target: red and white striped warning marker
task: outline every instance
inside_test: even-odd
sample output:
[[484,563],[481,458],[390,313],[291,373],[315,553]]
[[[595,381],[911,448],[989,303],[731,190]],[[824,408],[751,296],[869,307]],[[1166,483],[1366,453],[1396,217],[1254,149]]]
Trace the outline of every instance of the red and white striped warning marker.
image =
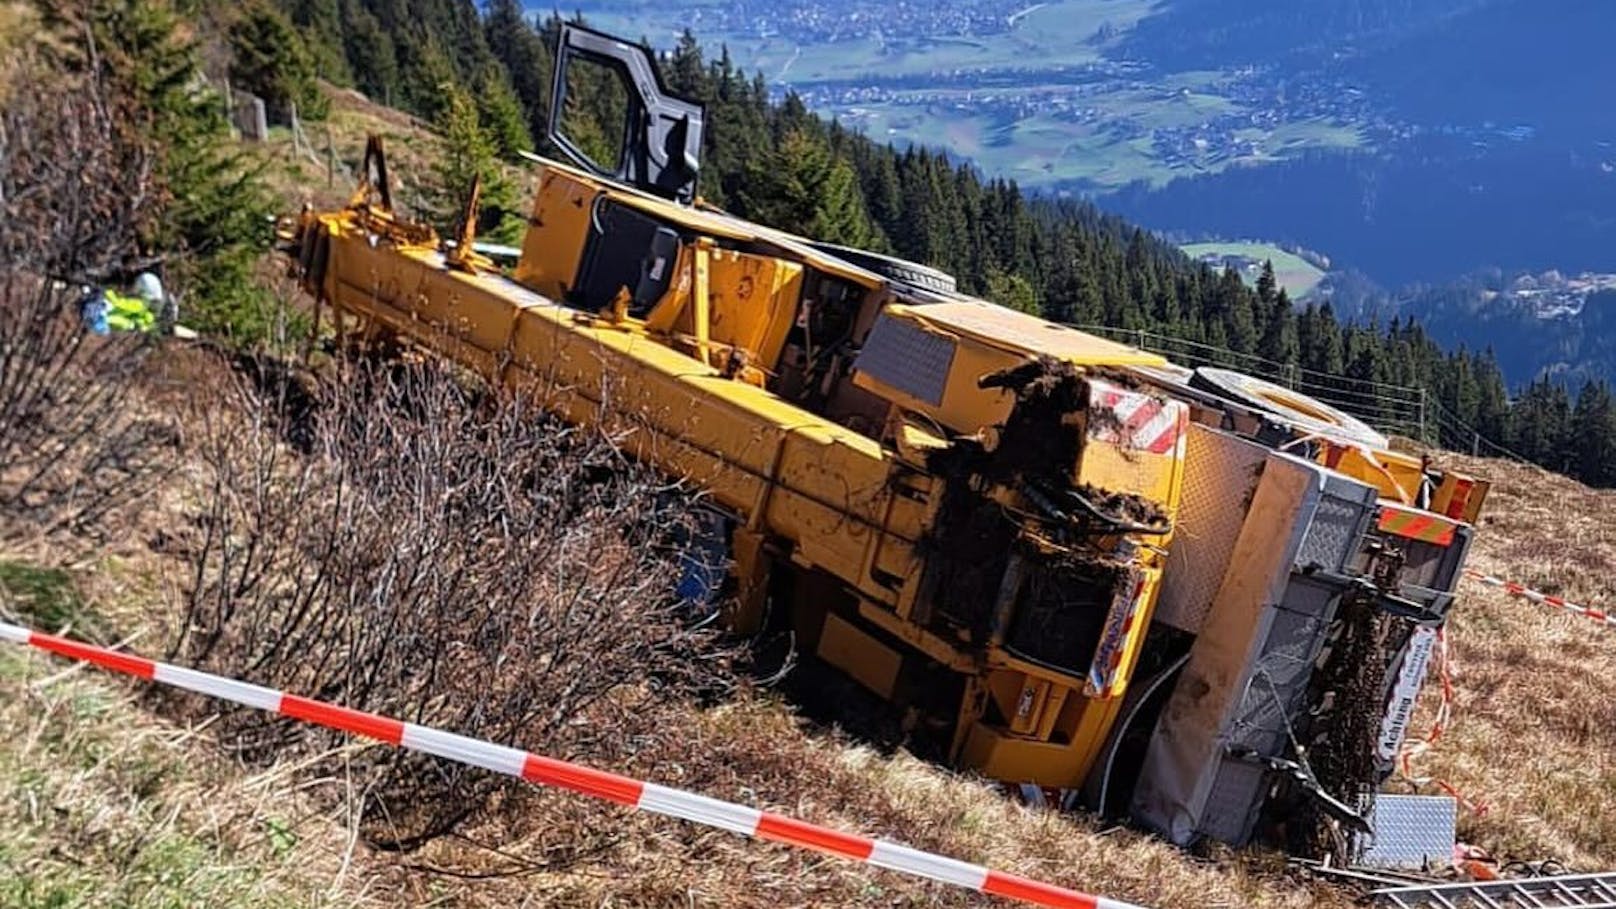
[[1609,627],[1616,627],[1616,615],[1604,609],[1570,602],[1558,596],[1548,595],[1516,583],[1468,569],[1464,573],[1470,577],[1487,585],[1504,589],[1510,595],[1586,617]]
[[1132,904],[1090,895],[886,841],[849,834],[758,809],[634,779],[423,726],[284,693],[272,689],[134,656],[0,622],[0,640],[26,645],[125,674],[380,741],[447,759],[651,812],[866,863],[896,871],[1031,904],[1064,909],[1142,909]]

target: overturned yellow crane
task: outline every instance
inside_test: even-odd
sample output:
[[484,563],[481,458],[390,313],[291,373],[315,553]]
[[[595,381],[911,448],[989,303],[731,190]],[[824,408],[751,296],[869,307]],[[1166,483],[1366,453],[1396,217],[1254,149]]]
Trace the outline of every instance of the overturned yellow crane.
[[[1174,678],[1195,671],[1195,641],[1240,635],[1245,599],[1219,612],[1207,594],[1171,627],[1155,622],[1185,498],[1186,467],[1198,438],[1252,447],[1261,463],[1274,448],[1247,441],[1279,423],[1306,449],[1300,484],[1328,470],[1352,482],[1360,503],[1340,560],[1334,603],[1365,588],[1396,600],[1414,625],[1439,623],[1484,485],[1436,474],[1363,438],[1362,428],[1283,390],[1253,386],[1207,391],[1160,357],[962,295],[947,275],[912,263],[812,242],[712,210],[695,197],[703,109],[667,93],[642,49],[570,24],[559,40],[551,138],[574,163],[535,158],[537,199],[519,260],[509,275],[475,252],[469,227],[454,245],[393,210],[379,141],[367,151],[366,183],[346,210],[304,214],[293,244],[305,286],[368,339],[409,341],[474,370],[497,386],[526,391],[569,422],[610,426],[634,456],[701,487],[716,510],[714,534],[731,562],[731,626],[746,633],[772,625],[793,630],[800,649],[834,665],[901,711],[910,729],[939,736],[950,760],[1007,782],[1090,792],[1090,801],[1121,806],[1136,787],[1111,784],[1119,753],[1173,746],[1172,729],[1151,731]],[[571,80],[590,67],[623,84],[629,102],[618,160],[602,164],[569,139],[563,123]],[[1397,508],[1447,532],[1441,575],[1422,576],[1414,595],[1402,581],[1406,545],[1385,562],[1381,510]],[[1249,837],[1274,787],[1257,785],[1233,833],[1205,821],[1206,794],[1169,795],[1171,819],[1154,820],[1144,795],[1134,813],[1178,839]],[[1356,809],[1306,769],[1285,768],[1282,742],[1263,764],[1350,819]],[[1200,510],[1238,530],[1276,516],[1248,517],[1260,492],[1254,487]],[[1377,657],[1386,673],[1405,672],[1411,632]],[[1225,577],[1243,557],[1235,547],[1196,569]],[[1164,790],[1136,767],[1121,773],[1144,794]],[[1295,491],[1268,496],[1293,519],[1300,510]],[[1202,764],[1223,760],[1210,738]],[[1308,708],[1303,692],[1280,720]],[[1149,691],[1129,687],[1147,669]]]

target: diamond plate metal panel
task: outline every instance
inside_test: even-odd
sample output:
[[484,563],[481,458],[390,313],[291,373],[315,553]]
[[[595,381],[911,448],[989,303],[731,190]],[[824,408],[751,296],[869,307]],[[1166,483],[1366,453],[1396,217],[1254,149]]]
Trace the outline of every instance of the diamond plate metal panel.
[[889,386],[933,405],[941,405],[957,345],[950,338],[929,332],[914,324],[882,316],[876,322],[854,364],[856,369]]
[[1188,434],[1183,494],[1167,567],[1154,616],[1156,621],[1192,633],[1198,633],[1224,578],[1263,463],[1269,452],[1264,447],[1208,427],[1193,423]]
[[1327,475],[1323,498],[1297,558],[1299,568],[1317,567],[1330,572],[1341,573],[1345,570],[1359,550],[1362,536],[1373,518],[1378,495],[1374,488],[1341,475]]
[[1361,864],[1372,867],[1398,869],[1440,868],[1451,865],[1456,834],[1457,802],[1452,797],[1399,795],[1379,795],[1368,818],[1373,831],[1359,859]]

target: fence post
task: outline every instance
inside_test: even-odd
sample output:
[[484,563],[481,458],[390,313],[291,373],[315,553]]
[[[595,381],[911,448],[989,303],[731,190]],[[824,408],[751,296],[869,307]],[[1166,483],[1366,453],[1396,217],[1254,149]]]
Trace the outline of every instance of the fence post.
[[328,188],[334,188],[338,158],[331,126],[328,120],[325,126],[327,145],[327,172]]
[[1419,391],[1419,438],[1422,444],[1429,443],[1427,432],[1426,412],[1427,408],[1427,391],[1424,386],[1420,386]]
[[1478,431],[1474,433],[1472,452],[1472,456],[1479,456],[1481,438]]

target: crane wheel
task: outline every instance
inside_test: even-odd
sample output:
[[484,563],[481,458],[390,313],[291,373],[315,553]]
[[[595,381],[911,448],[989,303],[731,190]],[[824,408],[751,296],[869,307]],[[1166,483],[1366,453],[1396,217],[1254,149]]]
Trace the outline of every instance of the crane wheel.
[[1197,368],[1190,382],[1191,386],[1263,412],[1303,433],[1316,434],[1381,449],[1389,445],[1388,438],[1359,419],[1317,399],[1269,381],[1230,370],[1211,367]]
[[957,281],[954,276],[935,268],[906,260],[844,246],[822,243],[813,243],[814,248],[859,267],[900,283],[946,295],[953,295],[958,292]]

